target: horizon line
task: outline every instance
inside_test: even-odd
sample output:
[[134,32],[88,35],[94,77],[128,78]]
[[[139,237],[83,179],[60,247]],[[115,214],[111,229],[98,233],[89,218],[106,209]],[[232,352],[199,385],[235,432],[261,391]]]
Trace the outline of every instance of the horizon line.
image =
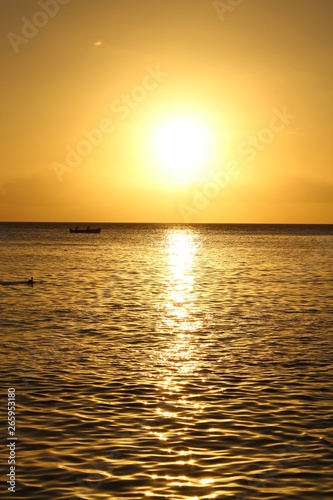
[[178,225],[333,225],[333,222],[171,222],[173,221],[164,222],[132,221],[88,221],[86,220],[80,221],[21,221],[0,221],[0,224],[139,224],[146,224],[157,225],[164,224],[171,225],[169,224]]

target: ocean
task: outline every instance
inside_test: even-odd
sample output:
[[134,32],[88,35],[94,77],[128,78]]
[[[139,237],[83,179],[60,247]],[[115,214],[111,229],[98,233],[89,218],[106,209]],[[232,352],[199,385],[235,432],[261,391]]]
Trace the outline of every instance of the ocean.
[[[0,223],[1,430],[1,456],[3,465],[0,488],[0,498],[65,500],[144,499],[201,500],[205,499],[250,500],[333,499],[333,225],[236,225],[94,224],[102,229],[100,234],[69,234],[69,228],[78,224]],[[30,287],[26,282],[32,275],[35,283]]]

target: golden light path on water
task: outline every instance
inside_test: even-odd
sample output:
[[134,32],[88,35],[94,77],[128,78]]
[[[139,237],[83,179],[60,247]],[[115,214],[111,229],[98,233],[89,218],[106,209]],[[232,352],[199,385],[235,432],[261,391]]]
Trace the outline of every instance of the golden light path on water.
[[[207,493],[207,486],[213,484],[215,480],[210,477],[193,477],[183,472],[184,466],[189,468],[195,464],[194,451],[186,445],[188,425],[204,411],[204,407],[197,398],[187,388],[192,378],[200,376],[198,371],[200,360],[195,339],[195,334],[202,326],[202,315],[199,310],[195,266],[198,247],[196,235],[190,231],[182,229],[169,232],[166,244],[167,255],[165,276],[168,278],[165,284],[163,313],[161,314],[159,328],[169,335],[167,348],[162,352],[156,353],[159,358],[159,363],[163,368],[161,372],[161,378],[157,383],[159,389],[162,393],[163,404],[156,411],[156,417],[182,422],[182,426],[177,429],[177,453],[178,457],[174,464],[180,468],[180,473],[164,476],[168,487],[175,488],[189,487],[196,488],[205,487],[205,498],[212,499],[217,495]],[[169,441],[173,441],[174,428],[170,433],[166,432],[160,434],[159,439],[167,445]],[[165,449],[168,454],[175,452],[170,445]],[[187,500],[198,500],[198,496],[188,496]],[[144,494],[149,497],[154,495],[153,491],[148,491]],[[151,474],[154,481],[160,477],[156,474]],[[179,447],[179,439],[184,443],[184,447]]]
[[[64,225],[16,225],[6,229],[11,236],[1,250],[7,271],[0,284],[3,301],[0,375],[17,393],[18,473],[16,499],[30,498],[45,500],[104,500],[108,499],[201,500],[214,499],[245,500],[332,500],[332,279],[333,248],[332,231],[326,228],[179,226],[106,226],[98,239],[76,239]],[[31,288],[11,276],[23,276],[31,260],[32,248],[36,249],[37,284]]]

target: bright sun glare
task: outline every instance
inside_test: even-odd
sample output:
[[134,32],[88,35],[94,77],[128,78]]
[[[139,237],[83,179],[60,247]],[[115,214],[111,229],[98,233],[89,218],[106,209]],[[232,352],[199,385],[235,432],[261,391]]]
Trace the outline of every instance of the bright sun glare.
[[209,159],[209,133],[207,128],[198,120],[188,117],[174,117],[163,123],[155,129],[153,143],[155,158],[159,166],[163,169],[163,173],[168,175],[169,178],[175,181],[187,181],[197,177]]

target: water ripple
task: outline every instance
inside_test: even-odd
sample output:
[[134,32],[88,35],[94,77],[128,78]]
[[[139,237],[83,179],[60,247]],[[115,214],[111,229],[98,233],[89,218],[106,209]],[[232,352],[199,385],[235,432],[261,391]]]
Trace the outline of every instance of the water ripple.
[[[34,273],[41,280],[34,287],[0,286],[4,306],[2,310],[1,379],[16,390],[17,418],[17,498],[64,500],[144,499],[202,500],[207,499],[268,500],[331,499],[333,490],[332,463],[333,456],[332,339],[333,328],[332,287],[333,247],[328,245],[331,235],[244,232],[203,227],[108,227],[103,228],[98,240],[77,240],[52,228],[54,241],[33,233],[40,245]],[[304,259],[320,255],[314,268],[304,265]],[[20,265],[26,265],[32,259],[28,244],[26,256],[23,251]],[[61,270],[57,271],[65,247],[67,252]],[[318,253],[325,239],[325,254]],[[9,252],[2,257],[10,262]]]

